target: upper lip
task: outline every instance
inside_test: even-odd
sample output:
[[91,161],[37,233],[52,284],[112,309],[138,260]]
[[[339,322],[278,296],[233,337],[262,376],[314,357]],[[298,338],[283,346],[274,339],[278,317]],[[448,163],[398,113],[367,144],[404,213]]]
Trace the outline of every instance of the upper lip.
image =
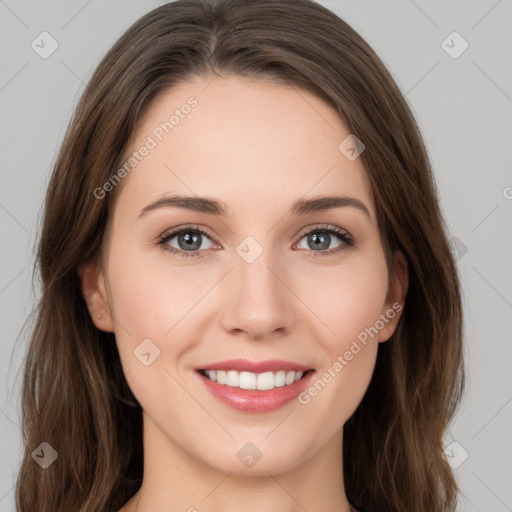
[[311,369],[311,368],[295,362],[275,359],[262,361],[253,361],[246,359],[235,359],[222,361],[209,364],[196,368],[198,370],[228,370],[245,371],[253,373],[260,373],[269,371],[276,372],[281,370],[288,371],[302,371],[304,372]]

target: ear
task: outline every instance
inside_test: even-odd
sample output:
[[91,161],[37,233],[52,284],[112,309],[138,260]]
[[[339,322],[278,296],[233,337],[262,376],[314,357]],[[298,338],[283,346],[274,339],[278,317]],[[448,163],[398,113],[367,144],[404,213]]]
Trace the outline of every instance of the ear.
[[103,274],[97,261],[91,261],[81,265],[78,270],[78,274],[80,279],[81,289],[93,322],[98,329],[108,332],[114,332],[114,323],[112,317],[110,304],[106,290],[105,281]]
[[409,276],[407,260],[402,252],[398,250],[394,254],[393,266],[385,304],[381,316],[384,321],[384,326],[379,332],[378,338],[379,342],[385,342],[391,337],[395,330],[404,309],[406,296],[409,284]]

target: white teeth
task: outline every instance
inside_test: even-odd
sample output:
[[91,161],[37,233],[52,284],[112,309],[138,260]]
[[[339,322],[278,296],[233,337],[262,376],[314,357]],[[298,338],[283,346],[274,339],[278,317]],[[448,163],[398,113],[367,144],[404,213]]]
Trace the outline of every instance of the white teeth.
[[286,376],[286,372],[284,371],[279,371],[275,373],[274,378],[274,386],[277,387],[281,387],[285,385],[286,384],[285,380]]
[[299,371],[290,371],[264,372],[258,374],[244,371],[240,372],[232,370],[225,371],[219,370],[206,370],[205,373],[211,380],[223,385],[249,390],[270,390],[276,387],[280,387],[293,384],[302,378],[305,372]]
[[271,372],[266,372],[258,374],[257,379],[257,389],[262,390],[269,390],[274,388],[275,386],[275,381],[274,374]]
[[[239,376],[236,383],[231,387],[239,387],[242,389],[253,390],[257,388],[257,378],[256,374],[248,372],[240,372]],[[238,376],[238,372],[234,371],[232,372]]]
[[230,370],[226,372],[226,379],[225,383],[227,386],[234,387],[238,387],[239,383],[239,381],[238,372]]

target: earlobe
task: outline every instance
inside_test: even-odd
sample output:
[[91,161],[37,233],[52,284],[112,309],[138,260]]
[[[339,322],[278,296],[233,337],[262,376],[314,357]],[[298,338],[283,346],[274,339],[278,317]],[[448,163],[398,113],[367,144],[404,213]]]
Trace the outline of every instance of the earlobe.
[[378,341],[383,342],[387,341],[395,331],[405,306],[405,301],[409,285],[409,277],[408,264],[404,254],[400,251],[396,251],[394,256],[392,277],[391,277],[386,300],[381,317],[384,316],[385,325],[379,332]]
[[106,292],[105,279],[97,262],[86,262],[79,267],[78,272],[81,286],[81,290],[90,315],[93,322],[98,329],[108,332],[114,332],[114,326],[112,318],[108,296]]

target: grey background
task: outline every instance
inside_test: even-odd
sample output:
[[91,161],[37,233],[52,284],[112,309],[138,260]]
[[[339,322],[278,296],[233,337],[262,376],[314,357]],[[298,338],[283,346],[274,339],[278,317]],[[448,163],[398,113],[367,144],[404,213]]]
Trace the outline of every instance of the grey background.
[[[511,133],[512,93],[512,4],[511,0],[435,1],[418,0],[368,1],[321,0],[323,4],[345,19],[369,42],[388,67],[408,100],[421,128],[435,169],[441,203],[457,255],[464,296],[466,348],[468,380],[464,402],[444,441],[462,489],[459,511],[512,512],[512,379],[510,369],[512,358],[512,241],[510,225],[512,213]],[[0,362],[0,511],[14,511],[14,484],[22,447],[19,426],[20,369],[27,341],[18,335],[40,292],[31,279],[38,223],[46,184],[72,111],[99,59],[131,23],[162,2],[125,0],[20,1],[0,1],[1,44],[3,57],[0,73],[1,142],[0,189],[0,322],[2,355]],[[50,33],[60,46],[46,59],[41,58],[30,45],[44,30]],[[450,57],[441,44],[453,31],[459,32],[470,47],[457,58]],[[461,40],[449,38],[445,42],[454,53],[462,49]]]

